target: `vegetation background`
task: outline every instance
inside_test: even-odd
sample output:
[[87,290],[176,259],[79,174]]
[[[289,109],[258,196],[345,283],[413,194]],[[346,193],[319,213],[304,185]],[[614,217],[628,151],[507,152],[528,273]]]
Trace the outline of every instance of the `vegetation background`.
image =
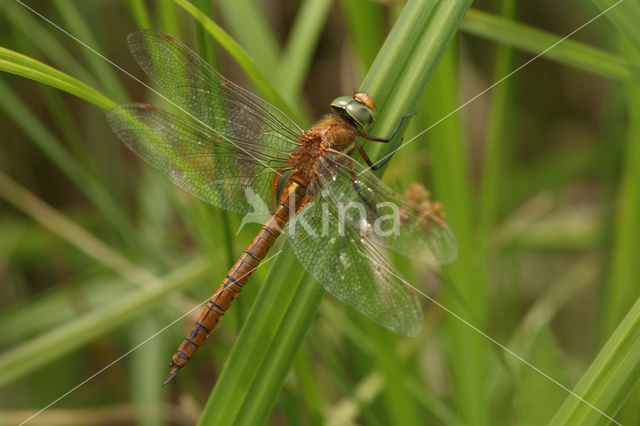
[[[427,0],[404,3],[357,0],[228,0],[28,1],[28,5],[129,72],[147,82],[126,48],[126,35],[139,28],[156,28],[180,38],[230,78],[288,111],[305,127],[326,111],[329,100],[358,88],[368,90],[377,101],[380,120],[374,134],[386,135],[402,113],[418,111],[405,131],[405,141],[420,135],[396,154],[383,179],[399,192],[415,181],[424,182],[443,205],[461,246],[459,260],[438,272],[395,256],[394,260],[407,279],[448,310],[424,299],[425,324],[421,335],[413,339],[394,336],[330,297],[306,275],[288,250],[259,269],[207,344],[171,385],[160,388],[170,357],[192,322],[192,315],[174,321],[210,295],[258,227],[248,225],[236,236],[240,218],[190,199],[124,148],[107,126],[103,109],[129,100],[157,102],[147,89],[13,0],[0,0],[0,82],[0,424],[18,424],[92,376],[87,382],[32,419],[29,424],[367,424],[525,425],[554,424],[610,424],[609,415],[624,425],[640,424],[640,307],[639,303],[640,179],[640,3],[636,0],[551,1]],[[457,108],[553,45],[550,50],[456,113]],[[606,14],[555,46],[566,35],[606,10]],[[513,356],[479,333],[479,329],[519,356]],[[369,143],[367,150],[378,159],[384,153]]]

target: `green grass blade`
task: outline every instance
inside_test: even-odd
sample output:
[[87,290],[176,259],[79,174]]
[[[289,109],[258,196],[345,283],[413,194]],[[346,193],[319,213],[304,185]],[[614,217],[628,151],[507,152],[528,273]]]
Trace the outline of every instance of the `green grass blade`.
[[101,241],[84,229],[19,185],[0,171],[0,196],[31,217],[49,230],[59,235],[80,250],[119,274],[127,280],[144,288],[149,283],[153,283],[153,275],[146,270],[137,266],[117,251]]
[[[463,135],[460,115],[453,115],[429,131],[429,148],[433,161],[432,171],[433,175],[434,198],[442,202],[447,212],[447,220],[458,238],[459,254],[454,264],[443,267],[445,281],[443,305],[481,329],[485,326],[487,311],[487,300],[485,279],[474,260],[476,245],[472,213],[474,212],[468,163],[469,157]],[[446,321],[448,356],[453,381],[455,402],[463,421],[477,425],[490,424],[486,388],[487,377],[485,369],[488,345],[487,340],[458,319],[447,314]],[[459,86],[457,62],[454,50],[450,48],[425,96],[425,107],[429,123],[436,122],[459,106]]]
[[147,29],[152,28],[151,18],[150,17],[149,12],[143,0],[126,0],[126,3],[139,29]]
[[[613,330],[630,307],[633,300],[640,296],[637,279],[640,269],[637,259],[640,248],[640,224],[638,220],[640,216],[640,145],[638,141],[640,137],[640,123],[634,118],[640,115],[640,89],[636,86],[628,85],[627,92],[631,118],[629,126],[624,156],[624,170],[620,183],[619,196],[614,228],[615,237],[609,283],[606,289],[607,295],[603,317],[604,322],[602,330],[602,336],[608,336]],[[637,56],[637,63],[640,63],[640,54],[632,55],[633,51],[627,47],[629,57]]]
[[95,87],[97,82],[94,76],[71,55],[59,40],[51,35],[48,27],[45,29],[41,20],[40,20],[22,6],[14,2],[5,2],[3,5],[3,10],[13,25],[20,30],[20,37],[22,41],[27,41],[36,48],[44,55],[52,61],[59,69],[77,77],[88,84]]
[[[529,368],[522,370],[517,377],[517,384],[514,390],[517,391],[517,396],[514,400],[514,416],[517,420],[517,424],[524,426],[535,426],[548,424],[563,399],[567,394],[565,390],[552,383],[537,371]],[[529,350],[524,353],[528,361],[560,382],[566,382],[567,370],[563,357],[562,350],[555,338],[553,330],[544,326],[535,337]]]
[[318,41],[325,22],[334,0],[305,0],[301,4],[280,60],[278,67],[276,86],[290,104],[298,98],[310,65]]
[[383,17],[381,5],[375,2],[364,2],[357,0],[343,0],[340,3],[344,11],[346,19],[348,23],[347,27],[352,43],[359,58],[361,70],[367,70],[373,63],[383,43],[384,39],[383,29],[384,29]]
[[237,419],[239,424],[263,424],[267,418],[280,393],[285,378],[294,360],[297,351],[301,344],[304,337],[314,318],[323,295],[324,290],[309,279],[303,278],[297,288],[294,296],[276,334],[271,341],[260,369],[260,373],[253,382],[250,394],[251,398],[246,398]]
[[91,153],[79,128],[73,118],[66,113],[64,99],[64,95],[60,92],[47,86],[41,85],[39,88],[43,98],[56,123],[56,127],[62,136],[61,139],[68,145],[70,153],[80,163],[84,165],[84,167],[89,173],[94,174],[99,168],[96,157]]
[[385,383],[380,400],[388,417],[389,424],[399,425],[420,424],[419,407],[415,399],[411,395],[405,385],[408,380],[415,375],[413,364],[399,362],[398,348],[399,337],[385,330],[381,330],[376,324],[368,324],[369,334],[373,338],[375,347],[372,355],[375,364],[382,374]]
[[[592,255],[585,255],[544,293],[536,301],[526,313],[506,345],[515,353],[524,353],[528,352],[536,335],[544,328],[548,327],[564,306],[580,295],[588,285],[594,285],[599,269],[598,259]],[[529,368],[505,353],[506,362],[513,364],[514,369]]]
[[[73,59],[56,39],[48,36],[41,26],[41,22],[35,20],[32,15],[16,3],[9,3],[6,8],[16,26],[21,26],[23,33],[29,34],[28,39],[17,34],[14,38],[16,50],[38,61],[40,54],[45,55],[63,71],[65,68],[71,70],[71,74],[85,75],[84,81],[89,82],[89,86],[95,86],[95,81],[91,75]],[[72,155],[77,159],[76,161],[85,165],[86,170],[95,176],[100,169],[97,158],[101,155],[95,155],[90,149],[92,145],[87,143],[82,134],[81,128],[82,120],[74,120],[74,115],[68,113],[64,99],[64,95],[58,91],[44,85],[39,85],[39,90],[50,114],[54,118],[57,129],[62,134],[62,139],[67,144]],[[46,42],[40,43],[40,38],[46,38]],[[104,181],[104,177],[98,178]]]
[[[238,337],[212,392],[199,421],[202,426],[212,424],[221,425],[234,424],[242,406],[246,400],[252,398],[253,383],[258,374],[263,374],[263,370],[259,368],[266,356],[265,348],[269,347],[283,318],[296,290],[291,283],[299,283],[303,270],[297,263],[290,249],[286,248],[278,257],[253,306]],[[219,410],[222,405],[226,410]]]
[[[430,2],[411,2],[407,4],[390,35],[391,43],[386,42],[362,85],[362,89],[372,94],[378,106],[378,97],[384,99],[380,108],[384,113],[377,122],[375,130],[376,135],[387,136],[393,131],[402,115],[415,111],[418,104],[445,51],[470,5],[470,1],[455,0],[445,4],[439,3],[433,8]],[[425,27],[421,19],[415,22],[416,27],[422,24],[424,31],[414,38],[413,33],[405,34],[405,9],[411,9],[415,3],[419,3],[421,9],[417,11],[410,10],[408,14],[428,17],[428,23]],[[392,142],[378,147],[378,152],[384,155],[389,154],[396,145]],[[402,58],[406,56],[405,51],[411,51],[411,58],[405,62]],[[389,88],[393,88],[393,98],[388,100]],[[389,73],[389,81],[378,76]],[[393,68],[387,71],[388,65]],[[395,31],[399,25],[401,30]],[[367,146],[373,148],[373,143]],[[397,136],[396,141],[401,140]],[[377,152],[372,149],[371,153]]]
[[[533,54],[538,54],[561,40],[560,36],[481,11],[470,10],[461,27],[467,33],[472,34],[529,52]],[[622,58],[597,48],[568,39],[561,42],[545,53],[542,57],[552,60],[609,78],[623,81],[640,83],[640,68],[628,63]]]
[[96,105],[101,108],[108,109],[116,105],[116,103],[98,91],[92,88],[86,84],[58,70],[43,63],[21,54],[5,48],[0,47],[0,70],[25,77],[33,80],[62,90]]
[[[104,306],[104,302],[81,318],[74,317],[73,321],[57,328],[49,335],[37,337],[17,346],[0,358],[0,366],[10,368],[10,372],[0,378],[0,385],[10,382],[33,370],[50,362],[108,331],[135,315],[138,311],[163,302],[169,293],[185,287],[191,280],[201,276],[210,269],[209,262],[202,260],[194,261],[165,280],[160,279],[146,270],[134,264],[22,188],[0,172],[0,196],[87,254],[114,271],[130,282],[139,286],[143,290]],[[181,310],[189,309],[195,304],[178,295],[171,300]],[[106,322],[97,328],[94,322]],[[19,364],[21,368],[13,368],[14,364]],[[77,338],[78,333],[84,337]]]
[[640,22],[640,5],[637,1],[631,0],[624,1],[612,0],[592,0],[592,3],[596,5],[603,12],[615,5],[615,7],[607,12],[605,16],[611,21],[616,31],[619,31],[633,46],[637,52],[640,52],[640,35],[637,24]]
[[[496,221],[496,216],[499,203],[499,195],[503,192],[501,186],[505,164],[508,163],[505,153],[507,149],[503,143],[510,108],[511,80],[507,79],[493,90],[492,94],[488,126],[485,141],[485,145],[480,203],[480,220],[479,237],[481,242],[488,243]],[[497,51],[495,64],[494,81],[497,81],[513,69],[512,61],[513,53],[510,47],[504,46],[499,46]],[[516,5],[515,0],[502,0],[502,14],[507,18],[512,18],[515,14]],[[484,253],[489,247],[482,251]]]
[[267,77],[271,80],[278,78],[278,59],[281,53],[279,43],[264,13],[260,13],[262,4],[255,0],[223,0],[217,2],[221,12],[233,36],[255,61]]
[[294,120],[300,121],[299,115],[287,105],[281,96],[269,82],[262,71],[255,62],[239,44],[233,39],[219,26],[192,4],[185,0],[174,0],[176,3],[196,19],[219,44],[225,49],[244,71],[264,98],[281,109]]
[[[563,383],[567,383],[564,362],[545,366],[537,363],[535,356],[539,357],[541,348],[536,347],[541,335],[548,332],[550,325],[571,302],[589,290],[589,286],[594,286],[601,266],[596,255],[588,254],[583,257],[541,295],[525,314],[506,345],[513,353],[520,354],[538,368]],[[518,401],[529,397],[531,404],[525,404],[520,408],[534,411],[537,403],[548,406],[548,395],[556,395],[557,403],[567,395],[565,391],[508,353],[502,352],[499,357],[493,358],[489,383],[491,401],[498,401],[516,390]],[[540,398],[530,398],[530,388],[521,382],[523,376],[544,388]],[[532,417],[531,411],[516,411],[515,416],[523,421]],[[546,412],[544,422],[538,422],[546,424],[557,409],[556,405],[551,413]],[[558,365],[564,371],[559,372]],[[542,336],[543,342],[547,338]]]
[[461,421],[455,412],[447,405],[430,393],[424,391],[423,384],[417,380],[413,379],[407,381],[406,385],[408,392],[430,412],[448,426],[466,426],[467,424]]
[[[626,89],[628,98],[630,123],[627,136],[624,157],[624,171],[621,178],[615,226],[615,236],[610,277],[603,317],[604,324],[602,331],[604,336],[611,335],[573,391],[612,417],[620,408],[628,396],[632,394],[631,405],[637,400],[637,392],[632,392],[640,377],[640,304],[636,278],[640,269],[636,260],[639,247],[640,229],[638,222],[640,211],[640,177],[638,170],[640,163],[640,150],[637,142],[640,132],[637,117],[640,112],[640,90],[637,85],[628,85]],[[554,417],[554,424],[609,424],[607,418],[576,398],[568,397]],[[616,26],[632,43],[623,44],[623,51],[632,64],[640,64],[640,55],[631,48],[638,47],[628,32],[628,18],[635,16],[637,4],[624,2],[610,12],[610,18]],[[633,406],[630,416],[622,416],[621,421],[637,418],[637,410]],[[601,7],[606,8],[602,2],[596,1]],[[622,314],[630,309],[622,320]],[[637,301],[630,307],[631,300]]]
[[323,424],[323,409],[326,403],[324,399],[321,382],[313,367],[312,358],[307,348],[307,345],[301,345],[296,357],[295,370],[300,381],[302,393],[301,394],[304,404],[304,409],[309,419],[309,424],[314,426]]
[[[603,336],[607,336],[623,316],[625,311],[630,307],[631,301],[636,299],[640,296],[640,292],[637,285],[637,278],[640,274],[640,265],[637,261],[637,254],[640,250],[640,225],[638,221],[640,214],[640,147],[638,143],[640,136],[640,123],[634,118],[630,120],[624,155],[623,173],[620,179],[617,206],[613,230],[614,236],[614,245],[612,249],[612,259],[603,314]],[[620,418],[623,424],[634,424],[640,421],[639,411],[635,409],[640,398],[638,385],[635,391],[630,396],[620,414]],[[639,117],[640,112],[640,89],[636,86],[629,85],[627,89],[630,117]],[[636,63],[640,63],[640,54],[632,48],[631,43],[622,43],[623,51],[628,58]]]
[[137,317],[146,312],[149,308],[163,304],[168,296],[172,293],[186,288],[205,276],[209,270],[207,263],[203,258],[191,262],[173,272],[160,280],[160,284],[150,289],[133,292],[109,304],[76,318],[70,322],[47,332],[47,333],[16,346],[0,356],[0,387],[5,386],[41,367],[65,355]]
[[160,0],[156,2],[157,6],[157,12],[158,24],[162,31],[166,32],[179,39],[182,39],[182,32],[179,23],[179,19],[176,19],[177,15],[177,10],[172,0]]
[[[422,30],[426,27],[435,5],[435,1],[420,2],[413,1],[406,4],[368,72],[360,88],[373,96],[377,109],[387,115],[393,115],[396,120],[402,115],[402,111],[394,111],[387,107],[387,100],[392,94],[390,88],[395,87],[404,71],[408,69],[406,64],[422,34]],[[381,117],[377,117],[376,132],[381,126]],[[389,123],[380,131],[390,129],[392,119],[388,119]],[[408,106],[406,109],[411,110]]]
[[[490,276],[492,261],[496,254],[491,236],[495,230],[501,198],[504,194],[503,182],[508,179],[506,165],[511,164],[510,151],[506,143],[508,127],[511,110],[515,105],[512,98],[512,81],[508,79],[493,89],[490,100],[487,129],[485,135],[484,157],[482,167],[482,177],[479,196],[477,200],[480,208],[475,219],[479,222],[475,233],[477,264],[477,275],[487,280]],[[509,46],[499,45],[496,50],[493,74],[495,82],[513,70],[512,62],[513,52]],[[507,18],[512,18],[515,14],[516,4],[515,0],[502,0],[500,5],[501,15]],[[499,380],[499,385],[504,383],[499,365],[490,370],[493,381]],[[512,292],[503,292],[505,304],[500,304],[494,309],[499,309],[505,306],[504,310],[509,313],[509,302],[508,295]],[[505,313],[498,313],[503,318],[509,318]],[[504,391],[505,387],[499,387],[500,391]]]
[[[573,390],[574,393],[609,416],[613,416],[620,407],[633,387],[637,384],[640,374],[640,300],[638,300],[618,326]],[[549,425],[610,425],[610,420],[591,406],[572,395],[569,394]]]
[[[164,353],[164,346],[160,338],[150,340],[146,343],[143,350],[137,350],[131,354],[131,371],[129,385],[138,416],[138,423],[145,426],[159,426],[165,424],[161,419],[161,407],[165,394],[162,387],[158,386],[163,379],[162,375],[166,366],[166,361]],[[151,314],[137,320],[131,329],[129,346],[133,348],[141,342],[153,335],[166,324],[159,320],[159,315]]]
[[[52,327],[71,320],[76,316],[77,311],[69,304],[69,300],[78,299],[83,297],[89,310],[97,307],[106,300],[114,300],[132,288],[131,284],[126,283],[120,278],[107,277],[104,273],[96,277],[85,275],[78,279],[55,288],[42,295],[31,297],[20,304],[0,310],[0,343],[3,347],[23,341],[26,337],[45,332]],[[44,234],[38,225],[33,225],[39,234]],[[3,235],[8,235],[7,231],[2,229]],[[48,318],[46,323],[39,319]]]
[[[87,255],[116,273],[129,282],[138,286],[143,289],[160,286],[158,279],[148,270],[133,263],[123,255],[81,227],[16,183],[0,171],[0,196],[31,217],[52,232],[58,235]],[[194,305],[194,303],[182,296],[176,296],[171,300],[177,309],[185,310]]]
[[[82,47],[81,51],[93,73],[104,86],[107,93],[120,102],[125,102],[128,98],[127,94],[113,70],[112,66],[89,49]],[[71,33],[84,43],[100,52],[99,45],[93,35],[92,31],[88,25],[87,21],[78,10],[74,3],[60,0],[54,0],[53,3],[65,22],[68,26]]]
[[[198,51],[201,57],[208,63],[215,68],[217,68],[217,61],[218,59],[214,53],[213,43],[201,23],[196,21],[195,21],[198,44],[199,48]],[[194,5],[206,16],[212,16],[213,12],[212,3],[208,0],[195,0]]]
[[133,226],[124,213],[121,207],[106,190],[102,184],[98,181],[72,158],[57,139],[40,121],[6,86],[1,80],[0,82],[0,107],[4,109],[10,117],[24,129],[25,133],[29,135],[39,148],[54,162],[100,211],[105,219],[115,228],[126,241],[135,235]]

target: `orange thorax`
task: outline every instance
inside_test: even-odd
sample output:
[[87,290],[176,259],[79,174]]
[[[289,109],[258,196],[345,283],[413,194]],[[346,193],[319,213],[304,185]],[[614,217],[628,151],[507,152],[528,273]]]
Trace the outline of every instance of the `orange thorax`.
[[304,132],[300,138],[301,145],[289,155],[289,162],[294,170],[293,173],[309,183],[317,179],[317,164],[319,159],[327,153],[329,149],[343,152],[348,154],[354,147],[355,139],[358,133],[353,124],[342,118],[333,114],[329,114],[319,121],[310,129]]

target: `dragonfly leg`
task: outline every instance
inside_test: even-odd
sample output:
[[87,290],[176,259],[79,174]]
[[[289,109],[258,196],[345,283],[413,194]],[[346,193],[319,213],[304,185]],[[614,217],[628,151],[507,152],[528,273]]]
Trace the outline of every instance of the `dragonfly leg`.
[[365,198],[361,191],[361,189],[358,183],[357,178],[353,169],[353,167],[350,167],[350,172],[351,180],[355,190],[358,195],[368,207],[368,208],[376,214],[376,216],[379,216],[377,211],[375,207]]
[[[381,160],[376,163],[372,162],[362,147],[357,143],[357,148],[363,158],[369,167],[371,169],[375,171],[382,167],[390,160],[393,155],[397,150],[397,147],[395,150],[388,154]],[[392,140],[399,130],[404,120],[416,114],[413,111],[412,113],[403,115],[400,119],[395,129],[389,137],[385,138],[381,138],[365,135],[360,135],[364,138],[371,141],[386,143]],[[401,139],[400,146],[402,143]]]
[[356,143],[356,147],[362,157],[371,170],[377,170],[386,164],[391,158],[395,152],[395,150],[389,154],[379,162],[375,163],[369,158],[366,152],[361,145]]
[[395,129],[389,137],[385,138],[380,138],[367,135],[360,135],[364,138],[371,141],[380,142],[388,142],[392,140],[401,127],[404,120],[416,114],[415,112],[411,112],[413,113],[406,114],[401,117]]

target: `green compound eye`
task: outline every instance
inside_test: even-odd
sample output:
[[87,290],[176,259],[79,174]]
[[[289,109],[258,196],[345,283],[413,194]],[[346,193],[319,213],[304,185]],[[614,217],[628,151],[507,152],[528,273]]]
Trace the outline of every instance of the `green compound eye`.
[[334,108],[344,110],[350,103],[354,102],[354,98],[349,96],[343,96],[335,99],[331,102],[331,107]]
[[364,105],[354,101],[347,106],[346,109],[347,114],[355,121],[364,133],[368,133],[374,125],[375,121],[375,113],[368,107]]
[[350,118],[363,133],[367,133],[372,128],[375,121],[375,113],[368,107],[358,101],[354,97],[346,96],[335,98],[331,103],[331,108],[346,118]]

